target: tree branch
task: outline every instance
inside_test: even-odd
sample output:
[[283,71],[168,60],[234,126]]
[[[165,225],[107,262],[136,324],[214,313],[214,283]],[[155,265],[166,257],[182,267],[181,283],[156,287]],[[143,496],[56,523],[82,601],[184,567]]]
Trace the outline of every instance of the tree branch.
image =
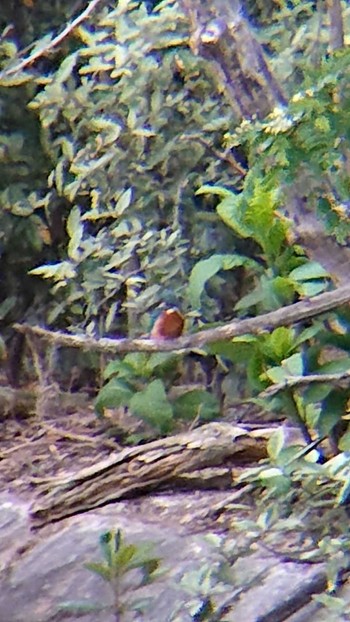
[[79,25],[93,12],[96,7],[102,0],[91,0],[86,9],[71,22],[55,37],[45,46],[37,50],[16,65],[0,72],[0,80],[5,77],[15,74],[21,71],[32,64],[59,44]]
[[119,339],[105,338],[97,339],[84,335],[71,335],[67,333],[56,332],[43,328],[26,324],[15,324],[14,328],[21,333],[38,336],[54,345],[106,352],[123,353],[138,351],[155,352],[189,351],[213,342],[229,340],[237,336],[249,333],[256,334],[264,332],[269,332],[278,327],[290,325],[316,316],[334,309],[350,301],[350,285],[339,288],[282,308],[256,317],[233,321],[222,326],[211,329],[204,329],[197,333],[183,336],[177,339],[161,341],[147,338],[133,339],[123,338]]
[[339,385],[342,380],[350,381],[350,370],[345,371],[345,372],[325,374],[313,374],[302,376],[287,376],[283,382],[270,386],[259,394],[259,397],[265,398],[270,397],[278,393],[287,389],[306,386],[310,384],[319,383],[332,384]]

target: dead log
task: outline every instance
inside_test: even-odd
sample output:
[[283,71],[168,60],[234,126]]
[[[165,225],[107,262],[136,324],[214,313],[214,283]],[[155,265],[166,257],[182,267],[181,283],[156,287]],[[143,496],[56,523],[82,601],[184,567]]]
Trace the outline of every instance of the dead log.
[[271,434],[271,428],[251,431],[225,422],[214,422],[191,431],[160,439],[137,447],[127,448],[103,461],[74,474],[70,473],[65,477],[52,478],[41,491],[31,510],[34,527],[39,527],[122,499],[156,489],[163,485],[178,486],[183,475],[188,482],[188,475],[212,467],[226,467],[230,474],[233,465],[238,466],[247,462],[253,463],[266,456],[266,441]]

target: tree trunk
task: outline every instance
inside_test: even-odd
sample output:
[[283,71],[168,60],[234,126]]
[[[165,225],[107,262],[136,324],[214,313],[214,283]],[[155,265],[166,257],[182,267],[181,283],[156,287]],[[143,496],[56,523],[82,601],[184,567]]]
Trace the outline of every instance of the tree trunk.
[[[244,18],[241,3],[236,0],[179,0],[179,4],[189,19],[191,31],[190,46],[194,54],[199,55],[212,63],[220,83],[220,88],[225,91],[237,120],[267,117],[277,105],[285,105],[287,101],[282,89],[270,70],[261,45],[254,35],[248,21]],[[350,249],[339,245],[336,240],[326,234],[322,224],[308,203],[305,191],[299,192],[303,184],[297,182],[287,193],[285,209],[294,224],[295,239],[303,245],[309,257],[322,264],[336,283],[346,285],[350,278],[348,267],[350,260]],[[327,7],[330,24],[329,50],[333,51],[343,45],[343,24],[340,0],[327,0]]]

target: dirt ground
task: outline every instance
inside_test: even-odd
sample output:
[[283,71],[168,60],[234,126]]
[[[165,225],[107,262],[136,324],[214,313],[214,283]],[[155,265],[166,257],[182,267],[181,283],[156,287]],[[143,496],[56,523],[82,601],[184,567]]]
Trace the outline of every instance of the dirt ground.
[[118,451],[122,447],[106,433],[106,425],[97,418],[93,408],[92,400],[86,400],[86,406],[73,411],[57,412],[53,414],[32,414],[26,417],[16,414],[8,413],[1,423],[0,460],[0,490],[19,493],[30,499],[39,485],[54,476],[69,472],[75,472],[104,458],[114,451]]

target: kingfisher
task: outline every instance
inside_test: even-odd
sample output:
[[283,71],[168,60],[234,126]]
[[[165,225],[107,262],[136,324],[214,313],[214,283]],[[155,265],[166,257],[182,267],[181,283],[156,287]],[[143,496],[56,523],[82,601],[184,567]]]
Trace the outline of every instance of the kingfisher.
[[181,336],[184,328],[184,317],[177,307],[170,307],[162,310],[160,314],[155,321],[151,330],[150,337],[154,339],[163,340],[173,339]]

